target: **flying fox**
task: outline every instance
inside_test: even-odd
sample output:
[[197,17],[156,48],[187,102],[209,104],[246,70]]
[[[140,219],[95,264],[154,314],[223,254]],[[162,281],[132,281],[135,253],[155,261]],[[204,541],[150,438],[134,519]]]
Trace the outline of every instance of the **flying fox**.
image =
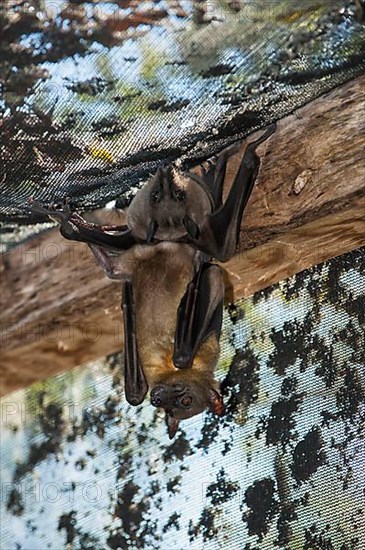
[[100,225],[88,222],[77,213],[72,212],[67,202],[45,208],[32,199],[32,209],[45,214],[60,223],[60,232],[66,239],[86,242],[108,277],[122,281],[122,312],[124,324],[124,382],[126,401],[135,406],[142,404],[149,390],[151,405],[165,410],[169,437],[173,439],[181,420],[191,418],[207,409],[220,416],[224,414],[224,403],[214,374],[219,357],[219,341],[222,323],[224,289],[222,269],[213,261],[227,262],[236,251],[243,214],[251,194],[260,166],[260,159],[255,151],[257,146],[269,138],[275,131],[274,123],[257,139],[247,146],[226,200],[221,201],[229,150],[225,150],[208,162],[208,168],[202,168],[201,173],[179,170],[172,165],[162,165],[137,193],[128,208],[125,225]]

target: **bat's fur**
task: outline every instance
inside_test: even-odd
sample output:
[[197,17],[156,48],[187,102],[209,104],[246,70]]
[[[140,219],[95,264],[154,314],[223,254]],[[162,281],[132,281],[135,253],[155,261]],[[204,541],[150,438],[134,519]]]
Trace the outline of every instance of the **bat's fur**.
[[211,334],[203,343],[197,351],[191,369],[177,369],[173,362],[175,327],[176,329],[176,313],[187,286],[193,277],[194,273],[194,258],[197,252],[188,245],[172,243],[161,243],[155,246],[154,254],[145,261],[141,261],[133,273],[132,280],[136,310],[137,336],[139,356],[147,381],[148,385],[151,390],[158,386],[174,385],[179,384],[185,387],[190,386],[191,393],[194,397],[194,402],[190,410],[179,410],[173,407],[173,417],[178,418],[187,418],[205,410],[209,405],[210,397],[210,390],[219,390],[219,384],[214,378],[214,372],[219,356],[219,342],[215,333]]

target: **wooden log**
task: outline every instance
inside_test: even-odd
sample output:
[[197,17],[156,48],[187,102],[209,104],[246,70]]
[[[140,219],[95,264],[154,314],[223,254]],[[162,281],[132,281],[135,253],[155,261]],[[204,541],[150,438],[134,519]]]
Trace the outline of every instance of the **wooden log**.
[[[258,149],[263,164],[244,217],[238,254],[224,266],[227,273],[227,296],[231,300],[243,297],[316,264],[365,244],[365,201],[364,188],[365,172],[364,149],[365,142],[364,95],[365,77],[362,76],[315,100],[279,122],[275,135]],[[65,241],[55,228],[38,236],[3,255],[1,261],[1,370],[1,395],[41,379],[121,349],[123,344],[120,305],[120,283],[107,280],[85,244]],[[239,152],[230,161],[227,174],[227,190],[231,183],[246,145],[244,142]]]

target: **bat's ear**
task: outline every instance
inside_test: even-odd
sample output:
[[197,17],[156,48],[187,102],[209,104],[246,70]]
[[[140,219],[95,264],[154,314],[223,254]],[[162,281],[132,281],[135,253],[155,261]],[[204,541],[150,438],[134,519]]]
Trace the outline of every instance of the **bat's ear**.
[[225,410],[224,406],[223,399],[220,393],[213,389],[211,389],[210,392],[209,399],[209,403],[208,407],[210,411],[219,416],[223,415]]
[[166,422],[168,431],[169,439],[173,439],[178,429],[179,425],[179,420],[174,418],[167,412],[166,413]]

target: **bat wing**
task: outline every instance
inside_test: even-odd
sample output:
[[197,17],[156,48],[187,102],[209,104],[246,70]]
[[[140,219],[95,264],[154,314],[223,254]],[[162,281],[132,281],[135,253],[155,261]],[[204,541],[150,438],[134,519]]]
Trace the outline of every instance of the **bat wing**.
[[[261,137],[247,146],[242,161],[227,198],[224,204],[207,217],[200,228],[199,238],[192,239],[192,243],[200,250],[223,262],[232,257],[235,252],[239,238],[239,234],[243,213],[251,194],[260,165],[260,159],[254,150],[274,133],[276,127],[273,123]],[[218,206],[220,201],[222,180],[224,176],[227,157],[223,156],[221,160],[217,165],[216,176],[212,191]]]
[[189,284],[178,308],[174,347],[174,355],[173,359],[174,363],[177,368],[191,368],[196,353],[200,346],[207,337],[214,332],[219,340],[221,330],[223,309],[224,289],[223,279],[221,270],[218,266],[205,261],[200,267],[193,279]]
[[218,210],[222,205],[222,198],[224,182],[226,173],[227,163],[229,157],[238,151],[240,143],[239,142],[227,148],[217,156],[207,160],[208,166],[207,168],[202,167],[201,176],[202,181],[206,186],[213,200],[214,206],[214,210]]
[[138,405],[142,403],[148,390],[148,386],[138,354],[136,330],[136,325],[135,306],[133,298],[133,291],[131,281],[124,281],[122,289],[122,304],[124,327],[125,350],[124,369],[125,393],[127,401],[132,405]]

